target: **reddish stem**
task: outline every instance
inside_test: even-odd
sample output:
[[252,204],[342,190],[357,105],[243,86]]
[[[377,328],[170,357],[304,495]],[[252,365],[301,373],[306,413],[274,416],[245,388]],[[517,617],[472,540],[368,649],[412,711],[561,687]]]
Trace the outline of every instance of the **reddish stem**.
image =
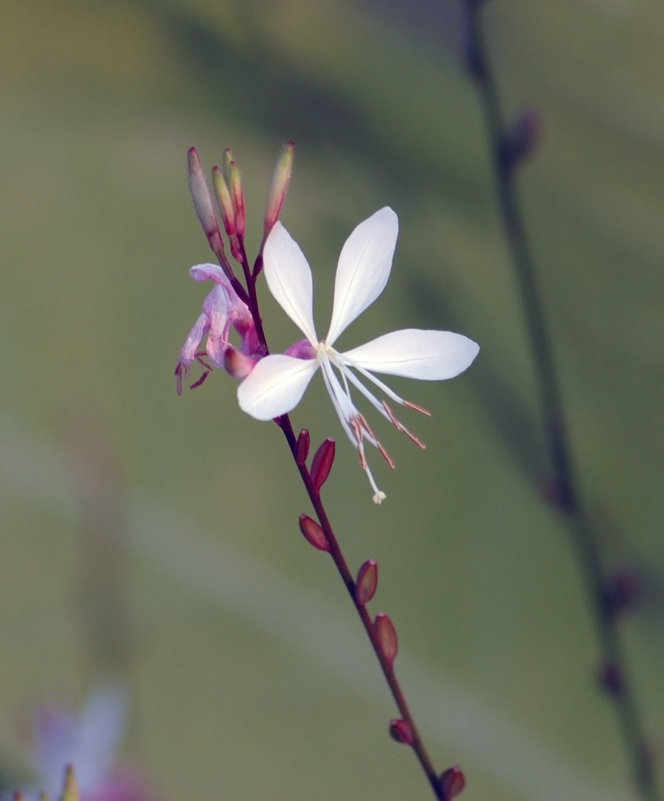
[[[385,656],[378,640],[373,622],[369,615],[366,605],[358,602],[356,598],[356,584],[336,537],[320,495],[320,488],[317,488],[306,465],[298,456],[298,442],[288,414],[275,420],[284,434],[320,525],[329,544],[329,553],[346,588],[373,648],[400,715],[412,732],[412,748],[429,783],[436,799],[443,799],[442,784],[421,738],[413,717],[395,672],[393,663]],[[248,305],[252,315],[260,343],[265,348],[265,353],[269,352],[258,304],[256,285],[262,266],[262,254],[265,241],[264,235],[252,272],[249,267],[243,243],[241,249],[241,262],[247,285]]]

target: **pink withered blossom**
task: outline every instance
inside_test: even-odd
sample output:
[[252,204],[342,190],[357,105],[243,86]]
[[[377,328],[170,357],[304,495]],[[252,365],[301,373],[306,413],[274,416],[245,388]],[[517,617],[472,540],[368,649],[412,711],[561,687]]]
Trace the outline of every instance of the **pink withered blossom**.
[[[180,352],[180,357],[175,370],[178,394],[182,392],[182,382],[189,374],[192,361],[199,360],[205,372],[193,386],[199,386],[213,367],[226,368],[236,377],[244,378],[258,359],[257,353],[259,346],[252,317],[247,305],[239,299],[220,266],[212,264],[202,264],[191,267],[189,274],[196,282],[211,280],[216,284],[204,300],[202,313],[191,330]],[[238,347],[233,347],[230,355],[232,362],[228,363],[227,352],[231,346],[229,339],[232,328],[239,334],[240,343]],[[199,347],[207,334],[207,340],[204,354],[199,352]],[[205,363],[205,354],[211,364]]]

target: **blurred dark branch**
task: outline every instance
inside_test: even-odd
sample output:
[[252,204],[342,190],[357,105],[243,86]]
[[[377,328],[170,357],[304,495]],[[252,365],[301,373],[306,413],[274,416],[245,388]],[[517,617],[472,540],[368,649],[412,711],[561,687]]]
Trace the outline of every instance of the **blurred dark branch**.
[[498,90],[482,34],[480,16],[484,4],[483,0],[464,0],[464,54],[467,71],[471,75],[482,106],[494,173],[495,185],[504,232],[514,266],[538,388],[546,439],[553,477],[547,492],[549,498],[565,517],[571,543],[587,593],[595,624],[601,656],[598,678],[615,705],[618,721],[637,790],[643,801],[656,801],[660,798],[657,783],[632,684],[628,674],[616,608],[609,602],[611,582],[603,567],[598,535],[587,516],[583,497],[576,479],[565,419],[565,414],[552,346],[515,182],[516,170],[520,161],[531,152],[537,134],[532,115],[523,115],[519,124],[510,127],[504,124]]

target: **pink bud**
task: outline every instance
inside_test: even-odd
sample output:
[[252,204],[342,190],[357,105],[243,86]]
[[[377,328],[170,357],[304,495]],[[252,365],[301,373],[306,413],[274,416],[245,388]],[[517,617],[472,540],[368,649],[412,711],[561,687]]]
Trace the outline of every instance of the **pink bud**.
[[189,187],[196,212],[213,253],[223,249],[223,243],[210,192],[202,167],[199,154],[196,148],[192,147],[188,152],[188,165]]
[[376,591],[378,578],[378,573],[377,562],[371,559],[364,562],[360,568],[357,575],[355,590],[355,598],[358,604],[365,605],[372,599]]
[[409,722],[403,719],[391,719],[389,730],[391,736],[396,742],[412,746],[414,745],[415,739],[412,728]]
[[326,537],[320,525],[310,517],[303,513],[299,518],[300,530],[307,541],[313,546],[319,550],[329,552],[330,548]]
[[327,438],[322,443],[314,455],[310,472],[311,481],[315,490],[319,491],[327,479],[331,470],[335,456],[335,440],[331,438]]
[[229,236],[236,234],[235,214],[233,208],[233,204],[227,183],[220,168],[216,165],[212,171],[214,189],[221,212],[226,232]]
[[308,429],[302,429],[299,434],[297,441],[296,456],[296,463],[301,466],[305,464],[310,448],[310,435]]
[[452,766],[443,772],[440,777],[441,797],[441,801],[450,801],[454,798],[462,793],[466,785],[466,780],[463,771],[457,766]]
[[393,624],[387,614],[381,612],[375,617],[374,626],[377,642],[383,655],[391,668],[398,652],[398,641],[396,631]]
[[237,164],[233,159],[230,149],[226,149],[226,161],[228,169],[228,177],[230,192],[233,204],[234,211],[236,232],[239,237],[244,236],[246,225],[246,215],[244,194],[241,176],[239,168]]
[[291,139],[284,147],[277,162],[269,192],[264,221],[264,231],[266,236],[278,219],[285,200],[291,179],[294,153],[294,143]]

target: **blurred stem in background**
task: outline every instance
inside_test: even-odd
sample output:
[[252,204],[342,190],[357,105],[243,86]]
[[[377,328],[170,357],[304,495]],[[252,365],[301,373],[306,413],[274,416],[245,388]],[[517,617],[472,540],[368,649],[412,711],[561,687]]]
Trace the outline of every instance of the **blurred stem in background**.
[[584,500],[576,480],[565,420],[565,414],[551,342],[515,183],[516,170],[522,160],[531,153],[537,142],[538,118],[532,111],[524,111],[512,125],[504,124],[499,93],[482,34],[480,16],[485,0],[463,0],[465,67],[473,79],[483,111],[494,174],[496,191],[504,232],[515,270],[536,377],[546,438],[553,475],[545,493],[565,517],[571,543],[587,593],[595,624],[601,656],[598,679],[615,705],[618,721],[636,788],[643,801],[657,801],[660,797],[648,744],[646,740],[632,682],[629,676],[618,624],[624,598],[618,590],[620,576],[607,576],[602,561],[598,535],[586,514]]

